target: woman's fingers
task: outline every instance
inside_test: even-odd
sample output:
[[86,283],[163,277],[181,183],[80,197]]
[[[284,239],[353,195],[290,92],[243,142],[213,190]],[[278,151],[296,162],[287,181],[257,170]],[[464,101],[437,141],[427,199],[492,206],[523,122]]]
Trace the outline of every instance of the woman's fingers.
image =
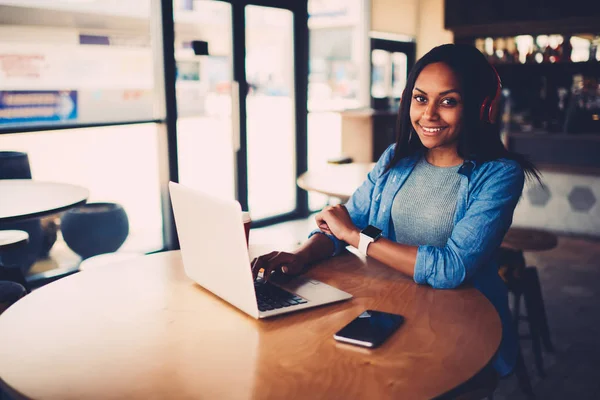
[[321,231],[322,232],[329,235],[332,235],[332,233],[330,229],[326,225],[324,226],[320,226],[319,228]]
[[272,252],[258,257],[254,259],[251,263],[252,274],[253,276],[253,280],[256,280],[258,274],[261,269],[265,270],[268,265],[268,260],[274,257],[278,252]]
[[272,252],[254,259],[251,264],[253,276],[255,280],[261,268],[263,271],[263,279],[267,281],[272,273],[276,270],[280,269],[287,274],[297,274],[301,272],[304,266],[295,254],[282,252]]
[[296,260],[296,261],[289,263],[281,268],[284,273],[290,275],[295,275],[300,274],[303,270],[305,266],[305,264],[301,262]]
[[324,217],[324,213],[320,211],[315,217],[316,223],[319,229],[323,232],[331,235],[331,231]]
[[279,269],[283,270],[283,267],[287,267],[288,271],[290,270],[290,265],[294,264],[294,255],[289,253],[279,252],[277,255],[269,260],[268,265],[264,272],[263,277],[267,282],[274,271]]
[[318,226],[319,225],[323,223],[326,223],[325,218],[327,211],[329,208],[330,207],[326,207],[320,212],[316,214],[315,219],[315,220]]

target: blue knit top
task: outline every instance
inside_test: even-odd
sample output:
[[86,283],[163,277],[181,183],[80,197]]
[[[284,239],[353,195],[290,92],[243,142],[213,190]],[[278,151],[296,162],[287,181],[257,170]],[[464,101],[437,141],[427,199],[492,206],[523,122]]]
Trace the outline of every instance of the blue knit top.
[[412,246],[429,245],[439,247],[444,247],[453,230],[453,219],[456,208],[458,192],[460,184],[460,177],[458,170],[462,164],[451,167],[439,167],[429,164],[423,156],[417,163],[404,184],[395,196],[392,206],[391,216],[396,238],[396,242]]

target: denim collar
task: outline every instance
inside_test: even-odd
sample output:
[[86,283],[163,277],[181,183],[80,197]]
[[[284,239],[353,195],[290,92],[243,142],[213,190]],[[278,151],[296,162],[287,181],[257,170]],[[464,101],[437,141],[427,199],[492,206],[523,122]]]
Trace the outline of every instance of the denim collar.
[[459,173],[465,176],[469,179],[470,179],[472,172],[477,165],[477,163],[475,160],[465,159],[461,167],[459,168],[458,173]]

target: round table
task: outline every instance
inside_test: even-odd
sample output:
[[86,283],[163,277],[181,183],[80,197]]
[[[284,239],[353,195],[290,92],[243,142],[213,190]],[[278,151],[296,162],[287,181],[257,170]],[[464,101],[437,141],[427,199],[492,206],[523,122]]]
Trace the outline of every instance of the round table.
[[373,169],[375,163],[350,163],[348,164],[329,164],[303,173],[297,180],[297,185],[304,190],[320,193],[332,197],[338,198],[344,202],[348,200],[356,189],[362,184],[367,177],[368,173]]
[[31,180],[14,180],[0,180],[0,222],[18,221],[29,218],[40,217],[62,211],[85,203],[89,195],[89,191],[82,187],[64,183],[46,182]]
[[28,242],[29,238],[29,234],[25,231],[19,230],[0,230],[0,249],[8,249],[19,246]]
[[[310,270],[307,275],[353,294],[351,300],[264,320],[253,319],[199,286],[185,275],[179,251],[154,254],[70,276],[42,287],[19,301],[0,316],[0,382],[10,394],[20,397],[46,399],[84,398],[89,399],[122,398],[134,399],[165,398],[264,399],[364,398],[431,398],[446,392],[469,379],[489,363],[498,349],[502,330],[500,320],[492,304],[477,289],[466,287],[456,290],[438,290],[415,284],[413,280],[372,259],[367,259],[355,252],[348,252],[325,261]],[[333,338],[334,333],[368,308],[402,314],[407,320],[380,348],[370,350],[336,342]]]
[[[2,223],[28,220],[32,218],[37,218],[64,211],[68,209],[86,203],[90,191],[82,187],[70,184],[39,181],[27,179],[19,180],[8,179],[0,181],[0,228]],[[0,260],[0,275],[7,275],[8,279],[16,281],[29,288],[29,283],[42,282],[49,278],[55,278],[68,275],[76,272],[77,268],[62,269],[43,274],[26,279],[18,268],[5,269]]]

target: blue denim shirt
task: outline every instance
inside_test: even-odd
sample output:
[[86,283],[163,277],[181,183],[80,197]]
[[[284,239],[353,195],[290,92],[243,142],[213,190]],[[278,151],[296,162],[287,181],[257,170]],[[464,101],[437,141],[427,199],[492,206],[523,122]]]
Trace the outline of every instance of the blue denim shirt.
[[[518,346],[517,333],[510,315],[507,288],[498,273],[498,250],[505,234],[512,222],[513,213],[523,189],[524,175],[522,168],[513,160],[502,159],[481,163],[466,160],[458,172],[461,178],[451,236],[444,248],[425,245],[419,246],[414,271],[414,282],[421,284],[428,284],[435,288],[444,289],[456,288],[464,282],[469,282],[493,304],[499,314],[503,328],[502,341],[493,365],[502,377],[510,373],[515,365]],[[383,230],[383,236],[395,242],[395,233],[392,225],[391,212],[393,200],[422,154],[404,158],[388,171],[383,171],[393,156],[394,148],[393,144],[383,154],[365,181],[355,192],[345,205],[353,222],[360,230],[371,224]],[[339,254],[347,244],[330,235],[335,245],[334,255]],[[315,229],[310,235],[321,232]]]

